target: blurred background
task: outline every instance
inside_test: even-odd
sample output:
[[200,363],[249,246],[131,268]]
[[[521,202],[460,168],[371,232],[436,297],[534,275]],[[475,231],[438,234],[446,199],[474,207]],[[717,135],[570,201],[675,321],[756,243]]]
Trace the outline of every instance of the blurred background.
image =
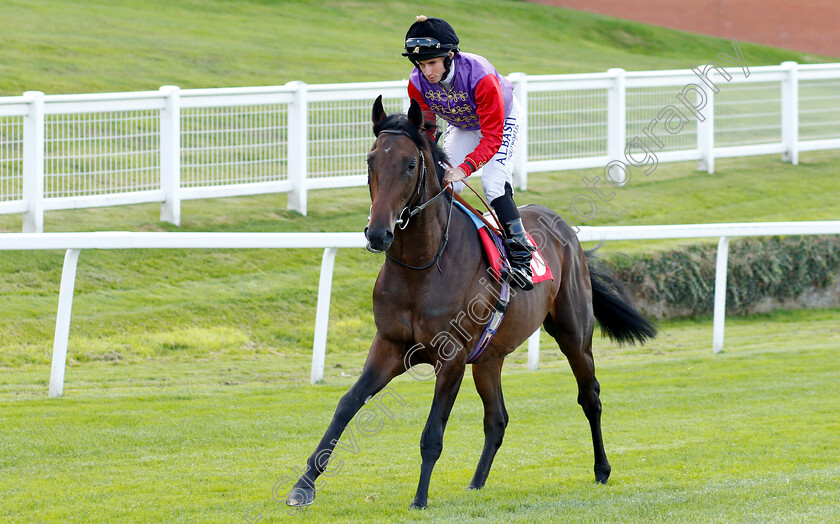
[[840,16],[840,4],[831,0],[819,0],[799,4],[778,0],[698,0],[690,2],[673,2],[665,0],[624,1],[620,0],[531,0],[537,3],[602,14],[664,27],[724,38],[732,38],[772,46],[836,57],[840,56],[840,30],[834,21]]

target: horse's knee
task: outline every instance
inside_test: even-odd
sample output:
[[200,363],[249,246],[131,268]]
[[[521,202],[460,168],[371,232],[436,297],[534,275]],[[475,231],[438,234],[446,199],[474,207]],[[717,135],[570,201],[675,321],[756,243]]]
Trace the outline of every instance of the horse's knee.
[[442,452],[442,433],[434,431],[429,431],[424,433],[421,439],[420,446],[421,457],[425,463],[425,461],[436,461],[440,456]]
[[362,375],[340,399],[336,409],[336,415],[350,416],[346,421],[347,423],[355,414],[378,389],[374,389],[376,381],[371,371],[365,370]]
[[497,449],[501,444],[505,435],[506,422],[502,417],[491,421],[485,422],[484,427],[485,437],[487,440],[488,444],[492,445]]
[[334,418],[344,424],[349,424],[350,421],[364,403],[354,395],[352,391],[349,391],[342,396],[337,405]]
[[593,391],[589,392],[583,392],[579,393],[577,401],[582,408],[586,416],[590,418],[593,416],[600,416],[602,410],[602,406],[597,392]]
[[429,444],[421,443],[420,450],[421,458],[423,462],[431,462],[433,463],[437,461],[442,453],[442,444]]
[[484,432],[487,443],[493,445],[497,450],[503,440],[507,424],[509,419],[507,413],[503,411],[490,413],[486,413],[484,421]]

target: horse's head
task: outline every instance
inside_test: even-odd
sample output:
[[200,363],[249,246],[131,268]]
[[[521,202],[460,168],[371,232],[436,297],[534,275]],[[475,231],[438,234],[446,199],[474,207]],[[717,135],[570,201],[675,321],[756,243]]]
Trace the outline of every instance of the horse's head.
[[370,193],[372,202],[369,221],[364,233],[368,241],[367,249],[373,252],[382,252],[389,248],[394,239],[394,226],[398,224],[403,228],[407,226],[411,207],[418,204],[424,193],[428,169],[425,162],[433,160],[425,158],[423,151],[426,143],[419,130],[423,123],[422,112],[416,101],[412,100],[407,116],[402,114],[386,115],[380,96],[374,103],[372,117],[376,139],[367,157]]

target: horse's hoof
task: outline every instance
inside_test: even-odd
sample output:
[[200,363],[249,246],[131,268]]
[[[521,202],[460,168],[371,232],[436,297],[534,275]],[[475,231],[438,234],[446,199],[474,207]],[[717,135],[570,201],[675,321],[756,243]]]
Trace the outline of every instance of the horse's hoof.
[[596,483],[601,484],[606,484],[611,472],[611,468],[608,463],[605,467],[600,467],[596,466],[595,471],[595,477]]
[[426,503],[422,503],[417,501],[413,501],[409,509],[412,510],[426,510],[428,507]]
[[287,498],[286,505],[294,507],[303,507],[311,505],[314,501],[315,495],[315,490],[311,488],[294,487]]
[[470,490],[479,490],[483,488],[483,485],[478,485],[470,484],[467,489]]

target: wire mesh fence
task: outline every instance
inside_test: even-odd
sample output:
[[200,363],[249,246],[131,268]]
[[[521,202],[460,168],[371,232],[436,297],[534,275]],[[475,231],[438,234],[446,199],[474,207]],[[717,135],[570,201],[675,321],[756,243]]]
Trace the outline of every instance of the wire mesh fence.
[[181,187],[217,186],[288,180],[288,107],[280,104],[255,105],[181,109]]
[[840,79],[827,79],[823,80],[801,80],[799,87],[799,136],[801,140],[835,139],[840,138]]
[[159,112],[152,110],[125,111],[47,115],[45,120],[44,183],[44,198],[73,197],[134,192],[160,188],[160,150]]
[[[674,151],[683,151],[697,149],[697,122],[682,113],[673,113],[673,121],[669,124],[680,131],[671,133],[665,125],[670,113],[659,115],[669,106],[674,106],[683,86],[665,86],[664,87],[628,88],[626,96],[626,121],[627,137],[631,140],[637,136],[652,144],[659,151],[669,152]],[[658,118],[662,121],[651,125],[651,121]],[[653,137],[660,142],[654,142]]]
[[756,83],[727,85],[714,98],[715,105],[714,110],[715,145],[720,147],[776,143],[781,142],[781,87],[779,83],[755,82]]
[[607,91],[602,89],[585,89],[581,90],[536,92],[528,96],[528,159],[536,161],[563,158],[580,158],[606,155],[607,141]]
[[0,202],[20,200],[23,196],[23,117],[17,116],[0,117]]
[[[371,114],[371,100],[361,99],[309,103],[308,141],[309,151],[308,178],[338,177],[364,174],[367,172],[365,156],[373,141]],[[383,106],[387,114],[403,111],[404,102],[403,98],[383,98]]]

